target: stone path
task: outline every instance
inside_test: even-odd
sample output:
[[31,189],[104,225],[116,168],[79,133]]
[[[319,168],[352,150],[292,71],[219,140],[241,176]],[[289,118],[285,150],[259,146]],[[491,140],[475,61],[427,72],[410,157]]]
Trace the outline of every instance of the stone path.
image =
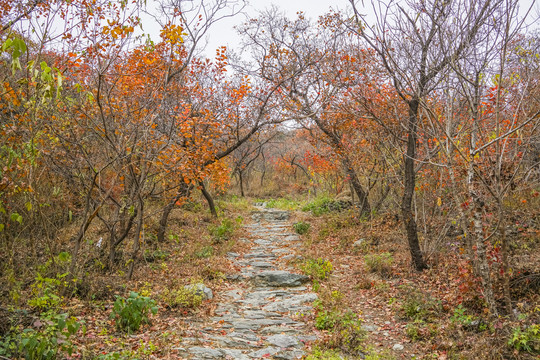
[[309,314],[312,310],[311,304],[318,296],[303,286],[310,278],[296,273],[288,266],[287,261],[297,256],[294,249],[298,245],[300,238],[291,231],[288,212],[270,209],[259,208],[252,216],[253,222],[245,226],[250,234],[250,239],[245,239],[247,247],[252,246],[250,250],[243,255],[232,253],[227,254],[240,270],[240,274],[231,278],[230,289],[223,294],[215,312],[216,317],[211,318],[211,323],[205,323],[203,328],[197,332],[197,336],[184,338],[182,343],[181,354],[188,359],[300,359],[304,354],[303,348],[306,342],[317,340],[302,320],[302,314]]

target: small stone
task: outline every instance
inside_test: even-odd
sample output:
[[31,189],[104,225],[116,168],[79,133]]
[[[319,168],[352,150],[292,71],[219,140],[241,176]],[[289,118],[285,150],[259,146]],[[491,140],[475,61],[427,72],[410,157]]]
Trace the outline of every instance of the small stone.
[[362,247],[365,242],[365,239],[362,238],[358,240],[353,243],[353,247]]
[[363,323],[362,327],[365,331],[372,332],[377,331],[377,326],[374,325],[364,324]]
[[401,344],[398,343],[394,344],[394,345],[392,349],[395,351],[400,351],[404,350],[404,346]]
[[194,291],[196,295],[201,296],[202,296],[204,300],[211,299],[213,299],[213,293],[211,289],[207,287],[202,283],[196,283],[198,284],[193,284],[184,286],[184,290],[185,289],[189,291]]

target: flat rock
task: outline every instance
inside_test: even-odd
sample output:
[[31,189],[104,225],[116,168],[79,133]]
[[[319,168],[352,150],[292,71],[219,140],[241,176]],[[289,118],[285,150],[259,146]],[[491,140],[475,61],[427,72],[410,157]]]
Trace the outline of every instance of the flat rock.
[[280,270],[276,270],[272,271],[265,271],[259,274],[255,278],[256,282],[265,284],[269,286],[278,287],[294,287],[299,286],[309,281],[309,277],[304,275],[292,273],[286,271]]
[[285,348],[296,347],[300,345],[300,342],[293,336],[282,334],[279,334],[268,337],[266,340],[270,344],[281,348]]
[[224,357],[223,353],[219,350],[215,349],[196,346],[194,347],[189,347],[188,352],[201,359],[217,359],[222,358]]
[[268,347],[255,351],[254,351],[248,354],[250,357],[255,358],[268,358],[276,354],[280,351],[280,349],[276,347]]

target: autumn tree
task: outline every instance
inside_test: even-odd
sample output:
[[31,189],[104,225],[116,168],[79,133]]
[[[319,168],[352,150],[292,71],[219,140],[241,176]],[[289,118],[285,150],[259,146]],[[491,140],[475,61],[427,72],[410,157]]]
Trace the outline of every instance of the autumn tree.
[[370,216],[370,204],[367,192],[350,157],[346,142],[345,135],[353,124],[353,119],[337,112],[337,104],[344,99],[349,88],[362,85],[364,78],[376,75],[377,67],[369,67],[372,59],[369,52],[356,52],[349,56],[349,50],[355,49],[354,40],[345,29],[332,26],[336,21],[337,14],[331,14],[321,19],[316,28],[301,13],[295,21],[289,20],[273,8],[260,16],[261,18],[251,20],[242,31],[245,38],[246,45],[251,47],[257,66],[248,71],[279,86],[285,109],[289,118],[298,121],[308,128],[312,125],[316,127],[327,143],[339,157],[344,172],[351,183],[359,200],[360,213],[364,216]]
[[414,267],[420,271],[427,267],[420,248],[417,226],[412,206],[416,183],[418,153],[417,152],[420,113],[429,96],[440,84],[451,63],[463,58],[470,45],[477,37],[481,29],[486,27],[500,5],[499,1],[447,2],[433,1],[423,2],[389,3],[391,4],[374,3],[373,9],[377,16],[378,22],[371,25],[356,5],[356,1],[351,1],[355,18],[354,26],[350,27],[377,53],[391,78],[391,83],[407,106],[408,112],[404,122],[406,141],[406,148],[403,155],[404,173],[404,187],[401,210]]

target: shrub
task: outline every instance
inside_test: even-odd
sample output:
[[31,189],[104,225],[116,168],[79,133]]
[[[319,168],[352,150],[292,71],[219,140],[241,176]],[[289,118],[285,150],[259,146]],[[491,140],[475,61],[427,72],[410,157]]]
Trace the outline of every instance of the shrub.
[[341,314],[333,328],[333,335],[329,342],[329,346],[333,348],[338,348],[342,349],[346,352],[354,355],[361,354],[363,349],[363,345],[366,335],[365,331],[361,325],[362,323],[357,314],[349,310]]
[[16,349],[20,356],[28,360],[50,360],[57,359],[62,352],[70,355],[74,352],[74,347],[70,339],[79,329],[81,325],[76,319],[68,317],[68,314],[62,314],[46,313],[41,316],[39,321],[34,322],[35,328],[30,328],[24,329],[17,339]]
[[405,293],[405,298],[402,304],[401,310],[407,318],[418,321],[427,321],[437,317],[442,310],[442,307],[440,302],[417,290],[403,285],[402,289]]
[[201,305],[203,301],[203,296],[195,287],[189,288],[183,287],[179,287],[181,288],[171,290],[167,289],[162,293],[161,298],[169,307],[174,308],[195,308]]
[[306,360],[340,360],[344,359],[340,356],[339,352],[332,350],[323,350],[317,347],[316,347],[309,356],[306,357]]
[[509,346],[519,351],[524,351],[528,352],[532,354],[540,354],[540,324],[534,324],[527,327],[523,330],[519,327],[513,329],[512,334],[508,342]]
[[162,261],[166,260],[169,256],[169,252],[163,251],[159,249],[154,250],[146,249],[144,253],[144,258],[147,262]]
[[204,247],[194,253],[195,257],[200,258],[208,258],[214,255],[214,248],[211,246],[204,246]]
[[421,340],[422,336],[422,329],[419,327],[424,323],[421,321],[415,321],[415,322],[407,324],[405,330],[407,336],[413,341],[417,341]]
[[371,272],[380,274],[382,276],[388,276],[391,272],[391,267],[393,263],[393,257],[391,253],[385,252],[386,253],[364,255],[364,259],[365,263],[369,270]]
[[300,235],[303,235],[307,233],[310,227],[310,224],[303,222],[299,222],[292,225],[296,233]]
[[282,210],[288,210],[292,211],[298,209],[299,205],[297,201],[285,198],[280,198],[276,199],[271,199],[267,201],[263,201],[266,202],[266,208],[274,208]]
[[230,218],[226,218],[222,220],[220,225],[216,226],[214,225],[209,227],[209,230],[216,243],[220,243],[226,241],[230,239],[233,233],[236,228],[236,226],[242,224],[243,218],[239,216],[234,221]]
[[332,211],[341,211],[350,207],[350,205],[347,201],[336,200],[326,197],[321,197],[306,205],[302,209],[302,211],[311,212],[315,216],[319,216],[328,213]]
[[488,324],[476,317],[472,315],[467,314],[466,310],[461,304],[454,309],[454,313],[450,319],[452,323],[460,325],[463,329],[467,330],[484,331],[488,329]]
[[72,258],[68,252],[62,252],[52,259],[48,260],[45,264],[38,266],[38,271],[35,280],[31,286],[32,292],[32,296],[28,301],[28,305],[42,312],[57,310],[64,300],[59,294],[69,286],[66,280],[68,274],[67,267]]
[[330,261],[321,259],[323,258],[319,258],[317,259],[309,259],[304,262],[301,266],[301,270],[302,269],[306,275],[312,276],[314,280],[323,280],[327,278],[333,270],[333,267]]
[[[362,353],[363,345],[365,338],[365,332],[361,326],[361,321],[356,313],[350,310],[339,309],[335,304],[330,308],[326,308],[321,301],[317,301],[313,304],[316,310],[315,327],[320,330],[326,330],[330,332],[330,336],[326,339],[326,345],[330,348],[338,348],[348,353],[356,355]],[[342,295],[336,292],[336,296]]]
[[150,323],[149,313],[156,314],[158,309],[154,300],[149,297],[142,296],[135,292],[131,292],[128,298],[117,296],[111,316],[115,321],[118,329],[125,332],[130,333],[138,331],[141,325]]

